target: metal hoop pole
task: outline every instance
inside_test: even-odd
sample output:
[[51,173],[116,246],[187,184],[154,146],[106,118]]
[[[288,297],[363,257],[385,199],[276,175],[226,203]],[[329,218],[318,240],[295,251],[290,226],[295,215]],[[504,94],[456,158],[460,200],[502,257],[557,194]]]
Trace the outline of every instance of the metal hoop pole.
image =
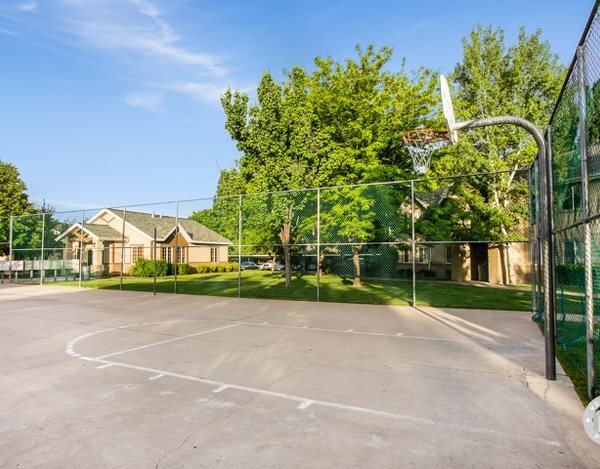
[[529,235],[530,241],[529,245],[530,249],[530,277],[532,300],[532,317],[536,315],[537,309],[536,299],[535,258],[535,238],[533,220],[533,215],[534,211],[533,202],[532,171],[530,166],[528,173],[528,181],[529,203]]
[[553,297],[554,291],[552,269],[553,260],[552,225],[553,208],[552,203],[552,183],[551,152],[547,153],[543,135],[534,124],[524,119],[514,116],[498,116],[461,122],[457,122],[452,130],[461,130],[499,125],[512,125],[520,127],[529,132],[537,144],[539,157],[544,169],[541,171],[542,177],[545,181],[544,189],[544,204],[545,222],[543,228],[545,241],[544,250],[543,278],[545,326],[545,375],[547,380],[556,380],[555,349],[555,314]]

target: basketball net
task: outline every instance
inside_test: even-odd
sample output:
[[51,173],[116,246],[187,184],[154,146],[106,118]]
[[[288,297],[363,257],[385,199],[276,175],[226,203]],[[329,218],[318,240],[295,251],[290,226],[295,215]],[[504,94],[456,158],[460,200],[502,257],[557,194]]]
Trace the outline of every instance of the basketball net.
[[429,129],[415,129],[403,133],[403,140],[411,156],[413,163],[413,169],[416,174],[424,174],[429,171],[431,158],[432,153],[444,146],[448,143],[448,136],[446,131],[441,131]]

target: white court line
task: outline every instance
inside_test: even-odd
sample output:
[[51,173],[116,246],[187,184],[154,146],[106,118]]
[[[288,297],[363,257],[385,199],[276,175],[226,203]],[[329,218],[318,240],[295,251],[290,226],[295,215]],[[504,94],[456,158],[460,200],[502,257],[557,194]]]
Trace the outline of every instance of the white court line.
[[355,412],[431,426],[468,433],[473,433],[483,435],[488,435],[521,441],[530,441],[553,447],[560,447],[561,443],[557,441],[504,432],[491,429],[469,426],[464,426],[456,424],[437,421],[429,418],[394,413],[357,406],[308,398],[294,395],[227,383],[158,369],[118,362],[97,359],[90,357],[82,356],[78,359],[100,363],[110,364],[121,367],[150,373],[154,375],[158,374],[195,382],[216,386],[220,389],[224,387],[255,394],[285,399],[299,403],[298,408],[303,405],[305,410],[310,404],[339,410]]
[[404,339],[437,341],[480,344],[505,346],[516,347],[514,346],[532,347],[532,345],[518,340],[514,341],[502,341],[490,338],[485,340],[435,337],[427,336],[419,336],[407,335],[404,333],[388,333],[376,332],[358,331],[351,329],[343,330],[305,326],[300,326],[271,323],[266,324],[262,323],[242,321],[235,322],[244,325],[291,329],[295,329],[324,332],[347,334],[388,337]]
[[234,323],[228,325],[199,332],[157,342],[116,352],[96,357],[98,359],[102,359],[118,355],[125,353],[136,351],[163,344],[173,342],[214,332],[230,328],[239,326],[239,323]]
[[[442,422],[422,417],[399,414],[368,408],[315,399],[261,389],[244,386],[203,378],[152,368],[90,357],[75,352],[74,347],[76,343],[88,337],[117,329],[114,327],[82,335],[67,344],[66,353],[73,357],[110,366],[114,366],[146,372],[152,374],[152,377],[167,376],[189,381],[206,384],[217,388],[212,392],[218,393],[229,389],[233,389],[250,393],[289,400],[298,403],[298,409],[303,410],[314,405],[340,410],[360,413],[389,418],[424,425],[433,426],[445,429],[484,435],[488,435],[521,441],[525,440],[553,447],[560,447],[561,443],[557,441],[503,432],[491,429],[458,425],[458,424]],[[242,323],[237,322],[218,329],[224,329],[228,327],[233,327]],[[156,324],[160,322],[142,323],[140,325]],[[216,329],[201,332],[205,333],[212,332]],[[294,326],[294,328],[305,329],[301,326]],[[178,321],[164,321],[168,323],[175,323]],[[169,341],[183,339],[183,336]],[[347,333],[348,332],[332,330],[330,331]],[[207,320],[195,322],[211,322]]]
[[153,381],[161,378],[164,377],[164,374],[160,373],[162,374],[159,374],[152,376],[149,378],[147,378],[151,381]]
[[114,365],[113,363],[109,363],[96,367],[97,369],[101,369],[108,368]]

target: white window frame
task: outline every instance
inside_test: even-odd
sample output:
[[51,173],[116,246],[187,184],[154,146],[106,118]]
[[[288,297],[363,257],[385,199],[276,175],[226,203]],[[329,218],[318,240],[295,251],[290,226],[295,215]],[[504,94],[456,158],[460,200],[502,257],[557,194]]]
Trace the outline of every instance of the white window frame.
[[139,259],[144,257],[144,245],[138,244],[140,245],[132,245],[131,248],[131,263],[134,263]]
[[186,263],[186,247],[184,246],[178,246],[177,249],[177,263]]
[[452,264],[452,246],[446,246],[445,254],[445,258],[446,264]]
[[217,247],[212,247],[210,248],[211,258],[211,263],[218,263],[219,261],[219,248]]
[[429,247],[417,247],[417,263],[422,264],[429,264],[431,261],[431,248]]
[[172,261],[172,247],[170,246],[163,246],[162,249],[162,259],[167,261],[169,263],[173,262]]

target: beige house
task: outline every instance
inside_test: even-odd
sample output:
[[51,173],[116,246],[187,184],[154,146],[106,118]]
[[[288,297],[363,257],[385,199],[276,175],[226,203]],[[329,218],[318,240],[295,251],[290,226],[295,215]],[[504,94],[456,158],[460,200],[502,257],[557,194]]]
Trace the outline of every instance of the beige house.
[[[498,243],[481,242],[461,243],[429,243],[425,240],[417,239],[417,245],[415,251],[415,264],[417,273],[427,271],[434,272],[436,278],[461,282],[468,281],[479,281],[505,285],[529,283],[531,271],[530,258],[530,245],[526,242]],[[442,187],[434,191],[428,193],[416,191],[414,215],[416,222],[428,208],[433,205],[440,205],[448,195],[448,188]],[[411,247],[400,251],[399,262],[399,270],[411,270],[413,261]],[[410,215],[411,205],[408,200],[401,209],[403,213]]]
[[129,273],[133,264],[140,258],[153,259],[163,259],[170,263],[186,263],[193,267],[201,263],[223,263],[228,261],[228,247],[232,245],[231,241],[194,220],[184,219],[178,220],[174,217],[141,212],[104,209],[84,223],[75,223],[57,237],[57,241],[61,241],[65,244],[66,259],[82,259],[82,266],[93,276],[119,274],[122,269],[124,273]]

